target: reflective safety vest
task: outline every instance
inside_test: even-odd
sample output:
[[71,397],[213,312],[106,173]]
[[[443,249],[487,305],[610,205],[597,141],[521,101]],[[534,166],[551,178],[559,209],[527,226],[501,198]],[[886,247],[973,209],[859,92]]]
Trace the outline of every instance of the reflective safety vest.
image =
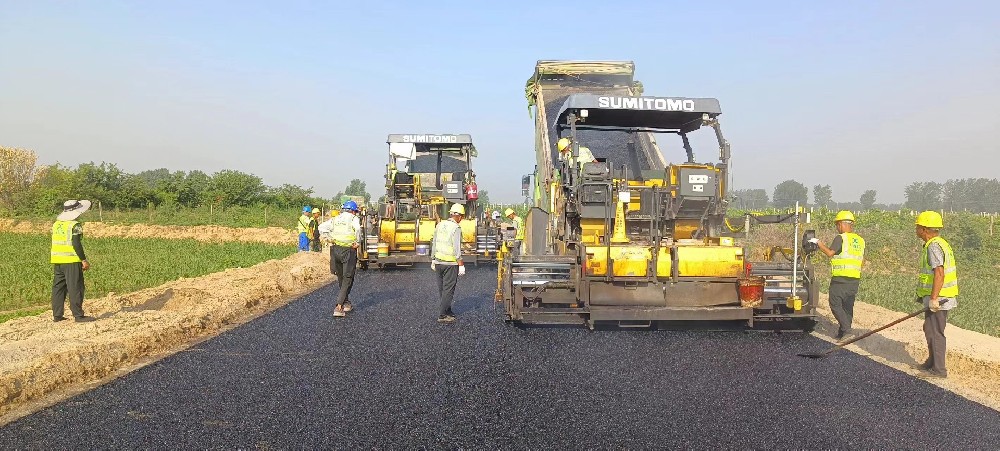
[[72,243],[72,235],[74,227],[79,223],[76,221],[57,221],[53,224],[52,231],[51,254],[50,262],[54,264],[61,264],[81,262],[81,260],[74,249]]
[[518,240],[524,240],[525,236],[524,223],[523,219],[515,215],[513,219],[513,222],[516,230],[516,234],[515,239]]
[[959,292],[956,266],[953,251],[949,244],[942,237],[934,237],[925,243],[921,257],[921,271],[919,275],[917,291],[917,296],[931,296],[934,277],[934,268],[930,267],[928,256],[928,249],[931,244],[936,242],[940,245],[944,253],[944,276],[942,286],[938,297],[945,298],[953,298],[958,296]]
[[330,234],[331,238],[337,246],[341,246],[350,247],[357,242],[357,230],[354,225],[354,214],[343,212],[334,218]]
[[842,244],[840,253],[832,257],[831,261],[832,277],[860,278],[865,248],[865,241],[859,235],[849,232],[840,234],[842,240]]
[[461,228],[459,224],[454,221],[449,219],[441,222],[436,227],[433,239],[434,259],[445,262],[456,262],[460,255],[460,248],[456,254],[453,237],[457,233],[461,237]]
[[306,233],[308,229],[308,225],[311,218],[310,216],[304,214],[299,217],[298,222],[298,233]]

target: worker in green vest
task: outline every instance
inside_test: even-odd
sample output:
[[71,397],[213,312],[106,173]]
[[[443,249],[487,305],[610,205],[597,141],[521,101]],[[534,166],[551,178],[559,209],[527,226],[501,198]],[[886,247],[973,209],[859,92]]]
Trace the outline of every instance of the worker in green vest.
[[54,322],[64,321],[64,306],[68,294],[70,309],[76,322],[90,322],[96,319],[83,314],[83,301],[85,289],[83,272],[91,268],[82,246],[82,224],[76,219],[90,208],[91,202],[87,200],[69,200],[64,203],[62,212],[57,217],[52,227],[52,234],[50,260],[54,269],[54,276],[52,290],[52,306]]
[[930,377],[947,378],[946,359],[946,339],[944,332],[947,322],[948,312],[957,306],[959,291],[956,262],[953,250],[947,241],[939,235],[943,224],[942,216],[936,211],[925,211],[916,216],[916,235],[924,242],[920,263],[920,270],[916,292],[918,302],[922,302],[928,310],[925,314],[923,328],[928,346],[929,358],[917,367],[927,372]]
[[512,221],[515,228],[515,236],[512,250],[520,251],[520,247],[525,237],[525,228],[523,219],[516,215],[514,210],[508,207],[505,211],[505,216]]
[[297,229],[299,237],[299,243],[298,250],[301,252],[309,251],[309,242],[308,229],[311,218],[310,213],[311,207],[305,205],[299,218],[298,217]]
[[[350,199],[342,204],[341,213],[330,221],[328,235],[333,244],[330,249],[331,267],[331,272],[337,276],[340,288],[333,316],[338,317],[343,317],[353,309],[349,297],[353,285],[357,264],[357,250],[362,239],[362,228],[358,216],[359,208],[356,202]],[[326,227],[320,227],[321,233]]]
[[834,219],[838,234],[828,248],[816,238],[809,239],[811,243],[818,245],[820,251],[831,258],[831,279],[829,289],[829,300],[830,308],[839,325],[838,333],[835,338],[845,341],[851,338],[851,330],[855,300],[859,289],[862,267],[864,259],[865,243],[864,239],[854,232],[855,217],[851,211],[839,211]]
[[431,244],[431,269],[435,272],[440,298],[440,305],[438,323],[455,323],[456,318],[452,310],[453,299],[458,277],[465,274],[465,270],[461,247],[462,230],[460,224],[465,212],[464,206],[460,204],[453,204],[449,211],[451,217],[438,223],[435,229]]

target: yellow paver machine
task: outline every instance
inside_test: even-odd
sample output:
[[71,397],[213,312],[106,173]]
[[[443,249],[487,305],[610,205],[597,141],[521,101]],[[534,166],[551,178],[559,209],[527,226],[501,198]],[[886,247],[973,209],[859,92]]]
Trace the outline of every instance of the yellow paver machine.
[[[534,203],[526,218],[526,237],[519,250],[505,255],[498,272],[497,301],[503,303],[506,321],[524,324],[578,323],[592,327],[603,322],[624,326],[652,326],[664,322],[701,320],[742,322],[750,326],[779,326],[783,329],[810,330],[815,323],[816,286],[807,254],[798,252],[799,213],[759,219],[763,222],[795,224],[796,242],[792,254],[784,261],[750,262],[726,219],[730,145],[722,136],[720,103],[713,98],[643,97],[631,62],[539,61],[528,85],[529,103],[535,106],[537,164]],[[691,135],[707,129],[719,161],[696,163]],[[676,137],[683,160],[669,164],[661,153],[655,137]]]
[[461,223],[464,260],[471,263],[494,259],[498,249],[497,232],[482,225],[478,202],[478,193],[472,163],[477,151],[469,134],[390,134],[387,139],[389,146],[389,162],[386,166],[386,193],[378,207],[378,213],[365,222],[367,243],[359,263],[364,269],[373,264],[382,267],[387,265],[400,266],[431,262],[430,246],[436,224],[448,218],[448,210],[453,203],[465,205],[466,217]]

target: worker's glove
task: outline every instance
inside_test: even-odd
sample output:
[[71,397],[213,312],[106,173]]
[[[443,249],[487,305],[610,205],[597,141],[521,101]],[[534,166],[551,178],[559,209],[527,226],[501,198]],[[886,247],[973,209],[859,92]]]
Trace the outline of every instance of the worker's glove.
[[436,265],[434,260],[432,260],[431,263],[430,268],[431,266],[432,271],[436,271]]
[[817,244],[819,243],[819,239],[814,237],[815,238],[811,238],[808,240],[807,241],[812,244]]
[[459,276],[464,276],[465,274],[465,269],[464,265],[460,265],[462,266],[459,266],[459,272],[458,270]]
[[928,307],[931,312],[938,312],[940,309],[940,301],[937,299],[933,299],[933,298],[929,300]]

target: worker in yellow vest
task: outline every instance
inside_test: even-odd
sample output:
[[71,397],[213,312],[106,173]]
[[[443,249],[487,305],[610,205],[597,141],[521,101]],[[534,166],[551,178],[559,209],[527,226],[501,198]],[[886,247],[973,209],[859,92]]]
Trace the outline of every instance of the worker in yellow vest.
[[85,315],[82,307],[85,289],[83,272],[89,270],[90,266],[83,249],[82,240],[82,224],[76,219],[90,208],[91,202],[87,200],[69,200],[64,203],[62,212],[57,217],[52,227],[52,234],[50,260],[54,269],[54,276],[52,290],[52,306],[54,322],[64,321],[64,306],[68,294],[70,309],[76,322],[90,322],[96,319]]
[[956,261],[953,250],[947,241],[939,235],[943,224],[942,216],[936,211],[925,211],[916,216],[916,235],[924,242],[920,263],[920,270],[916,292],[918,302],[922,302],[928,310],[925,314],[923,329],[928,346],[929,358],[917,367],[926,371],[930,377],[947,378],[946,357],[946,339],[944,332],[947,322],[948,312],[957,306],[959,291]]
[[301,214],[298,219],[297,228],[299,239],[298,252],[304,252],[309,250],[309,238],[308,233],[309,223],[311,219],[310,215],[311,207],[307,206],[304,206]]
[[438,223],[435,229],[431,244],[431,269],[435,272],[440,298],[440,305],[438,323],[455,323],[456,318],[452,310],[453,299],[458,277],[465,274],[465,269],[462,257],[461,243],[462,233],[460,223],[465,214],[465,207],[460,204],[453,204],[449,211],[451,217]]
[[854,232],[855,217],[851,211],[839,211],[835,217],[835,225],[839,233],[828,247],[815,238],[808,240],[818,246],[821,252],[831,258],[831,279],[829,289],[829,300],[830,308],[839,325],[838,333],[835,338],[845,341],[851,338],[851,330],[855,300],[858,292],[864,258],[865,242],[863,238]]
[[572,155],[572,150],[571,145],[573,141],[569,138],[561,138],[557,143],[557,147],[560,153],[566,155],[565,157],[571,165],[578,162],[582,171],[584,164],[588,163],[597,162],[597,161],[593,154],[588,147],[583,146],[579,146],[578,156],[574,162]]
[[342,204],[341,213],[319,227],[320,234],[325,234],[332,243],[330,250],[331,272],[337,276],[340,288],[333,316],[338,317],[343,317],[353,309],[349,297],[353,285],[357,264],[357,250],[362,239],[362,230],[358,214],[359,208],[356,202],[351,199]]
[[525,231],[523,219],[516,215],[514,210],[508,207],[505,211],[505,216],[512,221],[515,228],[515,236],[513,245],[511,251],[515,250],[519,251],[522,243],[525,237]]

